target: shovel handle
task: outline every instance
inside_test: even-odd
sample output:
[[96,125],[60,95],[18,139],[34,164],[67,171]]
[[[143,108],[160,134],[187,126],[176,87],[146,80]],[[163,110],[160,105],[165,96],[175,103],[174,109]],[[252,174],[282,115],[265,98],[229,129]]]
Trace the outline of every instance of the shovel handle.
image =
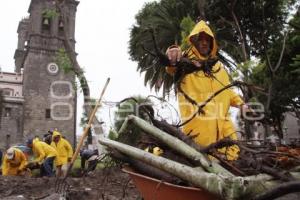
[[80,151],[81,146],[82,147],[84,140],[86,137],[93,121],[98,108],[98,106],[99,108],[104,94],[109,83],[110,79],[111,78],[108,78],[104,87],[102,90],[100,97],[97,101],[95,107],[92,112],[89,118],[89,120],[87,125],[84,130],[80,140],[76,148],[75,152],[72,157],[71,161],[66,173],[65,173],[67,177],[68,173],[72,167]]

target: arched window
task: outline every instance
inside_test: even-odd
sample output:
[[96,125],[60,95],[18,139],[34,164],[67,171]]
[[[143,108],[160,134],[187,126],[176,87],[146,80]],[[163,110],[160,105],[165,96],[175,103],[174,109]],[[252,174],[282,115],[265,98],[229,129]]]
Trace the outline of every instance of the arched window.
[[47,17],[43,17],[42,20],[42,33],[45,34],[50,34],[51,22],[51,18]]
[[59,27],[58,28],[60,33],[63,33],[64,29],[64,23],[62,18],[60,18],[59,21]]

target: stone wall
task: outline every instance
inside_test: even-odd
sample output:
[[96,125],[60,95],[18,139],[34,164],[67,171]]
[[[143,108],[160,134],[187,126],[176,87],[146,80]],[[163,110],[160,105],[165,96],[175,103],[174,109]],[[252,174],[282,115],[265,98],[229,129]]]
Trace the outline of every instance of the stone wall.
[[2,109],[0,127],[0,149],[5,149],[11,146],[19,143],[23,143],[23,125],[22,127],[23,121],[23,105],[22,101],[18,102],[10,101],[4,101],[2,104]]
[[65,73],[57,63],[57,53],[59,49],[64,48],[62,31],[66,30],[73,47],[75,47],[75,23],[76,9],[78,2],[74,0],[67,0],[64,8],[64,12],[67,19],[66,24],[61,24],[60,16],[55,16],[48,18],[42,14],[47,10],[56,9],[52,1],[42,1],[32,0],[28,10],[30,14],[30,25],[28,31],[28,42],[26,48],[27,54],[23,66],[23,78],[24,112],[24,133],[25,137],[40,136],[44,135],[49,130],[58,129],[73,145],[76,141],[75,137],[76,119],[76,94],[73,89],[75,80],[75,76],[73,72]]
[[73,88],[75,77],[73,73],[65,73],[62,69],[58,69],[58,73],[49,73],[49,64],[54,64],[56,59],[55,54],[41,51],[29,51],[28,55],[25,61],[24,74],[23,93],[25,101],[24,106],[24,135],[27,137],[36,135],[41,136],[51,129],[56,129],[59,131],[73,144],[75,135],[75,124],[76,116],[75,112],[76,104],[76,96]]

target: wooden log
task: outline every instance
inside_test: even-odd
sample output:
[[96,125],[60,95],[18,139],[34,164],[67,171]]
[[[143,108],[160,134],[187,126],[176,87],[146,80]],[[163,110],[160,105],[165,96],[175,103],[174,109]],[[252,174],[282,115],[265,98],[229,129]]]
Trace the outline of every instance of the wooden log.
[[194,141],[192,137],[188,136],[185,134],[179,129],[171,125],[166,122],[157,120],[155,119],[150,120],[152,121],[153,125],[162,130],[183,141],[187,144],[195,149],[200,152],[202,148],[196,143]]
[[205,172],[170,160],[159,156],[156,156],[152,154],[134,147],[124,144],[111,140],[103,138],[100,138],[99,141],[100,144],[105,145],[111,148],[121,152],[129,156],[134,159],[141,160],[147,164],[158,168],[174,175],[178,177],[183,180],[187,181],[193,185],[204,189],[210,192],[219,196],[222,196],[223,192],[223,187],[224,181],[223,177],[221,177],[215,174]]
[[272,189],[262,194],[257,196],[254,200],[269,200],[277,198],[285,195],[291,193],[300,192],[300,181],[292,181],[290,182],[284,183],[279,185]]
[[188,185],[188,183],[187,182],[182,180],[171,174],[162,170],[147,164],[139,160],[134,159],[130,158],[132,157],[126,156],[118,151],[114,150],[110,155],[114,158],[120,161],[130,164],[131,167],[138,172],[144,175],[151,177],[167,182],[179,185]]
[[[141,160],[147,164],[163,170],[180,178],[189,182],[193,185],[200,187],[224,199],[250,199],[257,195],[262,193],[269,189],[271,189],[281,183],[278,181],[274,181],[272,176],[265,174],[261,174],[253,176],[243,177],[235,176],[229,173],[229,174],[224,173],[223,169],[218,168],[214,163],[209,161],[205,156],[180,140],[168,134],[140,119],[134,116],[129,116],[125,123],[122,126],[121,131],[126,131],[128,124],[132,123],[140,128],[145,132],[155,137],[165,144],[188,158],[198,161],[201,167],[200,170],[164,158],[155,156],[139,149],[113,141],[102,138],[99,142],[112,148],[115,148],[119,151],[135,159]],[[300,180],[300,173],[291,173],[296,180]],[[207,171],[212,173],[205,172],[204,169]]]
[[[143,130],[145,132],[155,137],[174,150],[186,157],[199,163],[201,167],[207,171],[212,173],[224,175],[222,176],[234,176],[233,174],[214,161],[211,161],[205,156],[204,155],[177,138],[174,137],[155,127],[151,125],[145,121],[135,116],[131,115],[129,115],[126,120],[127,124],[129,123],[133,123]],[[124,131],[126,127],[123,123],[121,130]]]
[[137,148],[104,138],[100,138],[99,141],[100,143],[109,147],[117,150],[129,156],[133,159],[141,160],[145,163],[160,169],[178,177],[183,180],[187,181],[196,187],[200,187],[223,199],[229,200],[230,199],[250,199],[258,194],[262,194],[264,192],[268,189],[278,185],[278,182],[274,181],[267,181],[273,177],[264,174],[256,175],[257,176],[241,177],[236,176],[232,177],[224,176],[206,172],[201,170],[201,168],[197,169],[178,163],[162,157],[154,155],[145,151],[141,150]]

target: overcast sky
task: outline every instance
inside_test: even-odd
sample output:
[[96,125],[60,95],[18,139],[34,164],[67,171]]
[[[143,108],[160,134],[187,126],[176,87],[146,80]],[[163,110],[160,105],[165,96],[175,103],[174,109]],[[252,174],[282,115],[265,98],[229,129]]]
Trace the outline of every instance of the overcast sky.
[[[78,54],[78,60],[81,66],[85,69],[87,78],[91,89],[91,95],[97,99],[107,78],[110,77],[111,81],[105,94],[105,101],[119,101],[132,95],[140,94],[146,96],[151,93],[149,88],[144,87],[143,78],[136,70],[137,64],[129,59],[128,50],[128,45],[130,29],[135,22],[134,17],[146,2],[154,1],[152,0],[134,0],[126,1],[122,0],[112,1],[86,0],[81,0],[77,10],[76,29],[76,50]],[[17,32],[18,23],[22,17],[28,16],[27,11],[31,0],[9,0],[2,3],[0,7],[0,24],[1,28],[0,47],[0,64],[2,71],[14,71],[14,59],[13,61],[14,52],[17,46]],[[107,108],[101,112],[106,123],[105,126],[109,127],[112,120],[109,114]],[[82,98],[78,98],[78,104],[82,106]],[[78,116],[81,117],[81,106],[78,109]]]

